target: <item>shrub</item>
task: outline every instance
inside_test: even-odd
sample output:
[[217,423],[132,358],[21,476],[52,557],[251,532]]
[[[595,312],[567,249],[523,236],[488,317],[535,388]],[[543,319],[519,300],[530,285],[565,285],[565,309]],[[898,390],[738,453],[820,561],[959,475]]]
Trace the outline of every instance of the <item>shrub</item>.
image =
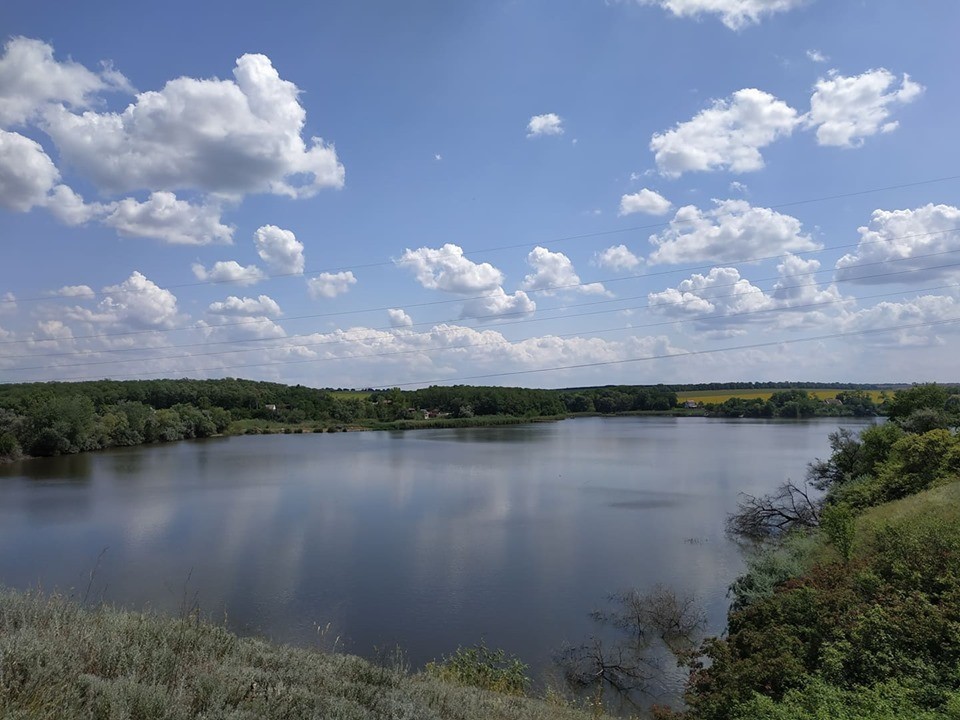
[[511,695],[523,695],[530,681],[527,676],[528,666],[514,656],[508,656],[502,649],[490,650],[482,643],[468,648],[459,648],[451,657],[445,657],[440,663],[434,662],[428,663],[425,668],[427,674],[439,679]]

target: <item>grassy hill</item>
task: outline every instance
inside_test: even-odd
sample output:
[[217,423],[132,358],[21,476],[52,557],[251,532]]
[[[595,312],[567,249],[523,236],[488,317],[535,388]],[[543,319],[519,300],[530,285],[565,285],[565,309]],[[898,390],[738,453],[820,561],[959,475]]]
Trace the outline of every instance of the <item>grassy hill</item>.
[[174,619],[101,607],[90,609],[57,597],[0,591],[0,716],[6,720],[194,720],[332,719],[347,720],[486,720],[583,720],[597,715],[584,713],[560,701],[551,703],[523,696],[501,694],[442,680],[425,674],[409,675],[402,667],[376,665],[355,656],[273,645],[257,639],[240,638],[220,627],[194,618]]

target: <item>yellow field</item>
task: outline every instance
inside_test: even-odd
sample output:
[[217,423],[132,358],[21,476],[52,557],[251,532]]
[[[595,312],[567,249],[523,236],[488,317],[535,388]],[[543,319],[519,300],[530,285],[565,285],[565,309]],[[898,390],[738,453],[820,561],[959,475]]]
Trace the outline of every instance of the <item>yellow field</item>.
[[[739,398],[747,400],[754,399],[767,399],[780,390],[704,390],[700,391],[678,392],[677,394],[679,401],[684,402],[691,400],[701,404],[708,403],[721,403],[730,398]],[[806,389],[808,394],[819,399],[830,399],[835,397],[842,389]],[[867,390],[866,393],[876,402],[880,403],[882,390]]]

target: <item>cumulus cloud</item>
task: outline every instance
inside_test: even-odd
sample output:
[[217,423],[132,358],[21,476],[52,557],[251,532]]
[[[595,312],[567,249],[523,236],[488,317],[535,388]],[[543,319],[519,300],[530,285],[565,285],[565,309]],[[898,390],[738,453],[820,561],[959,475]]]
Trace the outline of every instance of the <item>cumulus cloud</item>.
[[234,260],[228,261],[217,261],[209,270],[199,263],[194,263],[191,268],[194,274],[199,280],[217,283],[233,283],[243,286],[252,285],[266,278],[266,276],[261,269],[254,265],[242,266]]
[[[838,321],[843,332],[869,331],[907,325],[919,325],[925,323],[935,323],[956,318],[960,309],[960,304],[954,297],[939,295],[925,295],[900,302],[880,302],[871,307],[847,314]],[[922,327],[907,327],[889,332],[879,332],[862,335],[857,338],[858,343],[883,346],[926,347],[937,340],[939,334],[948,331],[956,332],[957,324],[941,325]]]
[[649,293],[648,300],[652,310],[669,317],[680,318],[703,315],[729,315],[760,311],[774,307],[773,301],[760,289],[741,276],[738,270],[732,267],[714,267],[706,275],[694,274],[681,282],[677,288],[669,288],[661,292]]
[[50,103],[63,103],[78,109],[88,107],[98,92],[112,90],[131,92],[130,84],[122,75],[108,67],[96,73],[73,61],[60,62],[54,59],[52,46],[42,41],[23,37],[14,37],[6,43],[0,61],[0,126],[23,124],[32,119],[36,112]]
[[562,118],[554,113],[549,113],[545,114],[532,116],[529,121],[527,127],[527,137],[530,138],[542,136],[555,136],[562,135],[564,131]]
[[48,193],[53,189],[60,177],[59,171],[39,143],[18,133],[0,130],[0,207],[19,212],[25,212],[36,206],[46,205]]
[[309,197],[323,188],[338,188],[344,185],[344,170],[332,146],[315,137],[307,144],[301,136],[306,114],[299,100],[299,89],[292,83],[281,78],[267,56],[247,54],[237,60],[233,80],[178,78],[167,82],[161,90],[140,93],[122,113],[73,112],[60,104],[46,108],[43,127],[57,145],[62,157],[106,192],[117,193],[146,189],[190,189],[219,194],[271,193],[293,197]]
[[[841,257],[836,264],[836,279],[865,284],[916,283],[944,277],[957,277],[958,267],[942,267],[959,262],[960,254],[951,254],[960,249],[960,208],[942,204],[928,204],[915,209],[889,211],[880,209],[874,211],[869,225],[858,228],[860,240],[856,250]],[[872,277],[885,273],[898,273],[885,277]]]
[[746,280],[735,267],[714,267],[706,274],[693,274],[676,287],[649,294],[648,298],[651,311],[670,318],[694,320],[697,329],[728,334],[730,329],[751,324],[775,325],[780,328],[822,327],[855,305],[854,298],[843,298],[835,286],[821,287],[816,278],[819,262],[788,255],[777,267],[779,277],[770,294]]
[[173,192],[160,191],[152,193],[144,203],[128,197],[116,203],[111,213],[105,217],[104,223],[114,228],[121,236],[154,238],[171,244],[202,245],[214,243],[231,243],[234,228],[221,223],[220,208],[209,205],[195,205],[177,198]]
[[54,294],[64,297],[75,297],[79,298],[88,297],[94,297],[95,293],[88,285],[73,285],[71,286],[63,286]]
[[462,248],[454,244],[448,243],[438,249],[424,247],[414,250],[407,249],[396,263],[400,267],[412,270],[418,282],[425,288],[461,294],[470,294],[493,290],[503,282],[503,273],[489,263],[475,263],[464,256]]
[[855,76],[846,77],[832,70],[826,78],[820,78],[815,85],[815,91],[811,98],[811,109],[804,119],[805,125],[816,128],[817,143],[826,146],[861,147],[866,137],[895,130],[898,126],[898,121],[888,121],[893,107],[912,102],[922,94],[924,88],[904,73],[897,88],[897,77],[883,67]]
[[266,225],[261,227],[255,232],[254,241],[258,254],[271,270],[280,274],[303,274],[305,262],[303,253],[304,247],[302,243],[297,240],[293,232],[271,225]]
[[463,305],[460,317],[467,318],[492,319],[503,316],[522,316],[532,314],[536,308],[536,303],[522,290],[516,291],[512,294],[508,294],[499,286],[495,291],[485,296],[468,300]]
[[624,194],[621,198],[619,210],[619,215],[623,216],[638,213],[644,213],[652,215],[663,215],[669,212],[672,207],[672,203],[657,192],[644,188],[638,192],[631,194]]
[[387,311],[391,326],[395,328],[409,327],[413,325],[413,319],[404,310],[397,308],[392,308]]
[[601,283],[581,284],[580,278],[574,269],[572,261],[564,254],[560,252],[553,252],[537,245],[527,256],[527,262],[535,271],[525,277],[521,285],[524,290],[535,290],[550,294],[557,290],[566,290],[575,291],[587,294],[609,294]]
[[307,281],[308,290],[312,298],[333,298],[349,291],[350,286],[354,285],[357,281],[352,271],[342,271],[335,273],[324,272]]
[[127,280],[118,285],[104,287],[102,292],[104,296],[94,310],[78,307],[69,308],[65,313],[66,318],[118,329],[166,329],[174,327],[181,318],[177,306],[177,300],[174,294],[168,290],[158,286],[139,271],[134,271]]
[[61,222],[70,226],[82,225],[94,219],[101,219],[116,209],[116,204],[88,203],[78,194],[68,186],[61,184],[53,188],[45,203],[46,208]]
[[829,58],[819,50],[815,49],[807,49],[806,54],[807,58],[813,62],[820,63],[825,63],[829,61]]
[[765,208],[757,208],[742,200],[715,200],[714,209],[703,211],[694,206],[686,206],[679,209],[667,229],[650,237],[650,242],[657,248],[647,260],[651,263],[680,263],[700,261],[726,262],[741,261],[749,258],[820,249],[821,246],[804,233],[799,219]]
[[625,245],[621,244],[616,246],[612,246],[596,254],[594,258],[594,264],[600,267],[614,271],[633,271],[643,263],[643,259],[631,252]]
[[223,301],[212,302],[207,309],[211,314],[224,315],[278,317],[283,314],[277,302],[268,296],[263,294],[256,298],[229,296]]
[[841,295],[835,284],[822,289],[816,277],[822,264],[816,259],[804,259],[789,253],[777,267],[779,278],[774,286],[772,295],[781,307],[788,308],[797,306],[841,301]]
[[705,14],[717,15],[725,26],[733,30],[739,30],[749,25],[758,23],[766,16],[789,11],[802,5],[806,0],[636,0],[640,5],[656,5],[678,17],[692,17],[697,18]]
[[752,88],[736,91],[730,98],[718,100],[687,122],[680,123],[670,130],[652,135],[650,143],[659,172],[669,177],[678,177],[685,172],[724,169],[739,173],[759,170],[765,166],[760,150],[781,137],[790,136],[799,121],[797,111],[771,94]]

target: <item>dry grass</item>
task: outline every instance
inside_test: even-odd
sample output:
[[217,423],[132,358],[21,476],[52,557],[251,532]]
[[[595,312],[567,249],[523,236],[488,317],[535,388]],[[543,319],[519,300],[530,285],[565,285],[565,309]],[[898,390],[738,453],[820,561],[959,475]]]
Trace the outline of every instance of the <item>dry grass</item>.
[[239,638],[221,627],[192,618],[174,619],[101,607],[90,609],[60,598],[0,590],[0,717],[9,720],[186,720],[200,717],[209,720],[311,719],[474,720],[493,718],[524,720],[584,720],[592,716],[574,708],[525,697],[513,697],[444,682],[424,675],[409,676],[402,667],[376,665],[357,657],[273,645],[260,640]]

